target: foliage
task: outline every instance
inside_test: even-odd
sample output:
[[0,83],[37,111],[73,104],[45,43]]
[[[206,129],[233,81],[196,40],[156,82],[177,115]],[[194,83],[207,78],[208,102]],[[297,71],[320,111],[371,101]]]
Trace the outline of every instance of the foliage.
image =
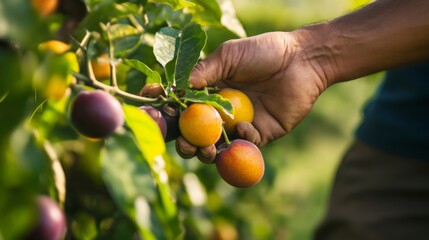
[[[139,1],[87,0],[83,2],[68,0],[59,2],[59,6],[54,14],[40,14],[29,0],[5,0],[0,3],[0,67],[0,113],[2,124],[0,131],[0,211],[3,216],[0,222],[0,239],[18,239],[26,233],[35,217],[32,201],[37,194],[50,195],[65,210],[68,224],[67,238],[90,239],[130,239],[136,237],[144,239],[174,239],[207,238],[212,231],[202,231],[194,224],[199,215],[193,212],[192,196],[196,190],[185,186],[197,184],[204,194],[203,184],[198,177],[189,177],[187,166],[171,157],[157,125],[148,114],[137,107],[145,104],[157,107],[167,104],[183,110],[191,102],[204,102],[230,115],[233,109],[229,101],[207,90],[190,90],[189,78],[191,71],[204,52],[207,39],[206,29],[213,28],[243,37],[245,32],[229,8],[233,5],[229,0],[143,0]],[[78,92],[100,89],[113,95],[120,101],[126,123],[112,135],[102,139],[90,139],[80,134],[70,123],[70,108]],[[147,84],[159,84],[164,92],[158,97],[139,96],[140,89]],[[56,38],[69,44],[58,48],[46,42]],[[108,75],[97,75],[98,67],[107,66]],[[95,60],[101,64],[94,65]]]

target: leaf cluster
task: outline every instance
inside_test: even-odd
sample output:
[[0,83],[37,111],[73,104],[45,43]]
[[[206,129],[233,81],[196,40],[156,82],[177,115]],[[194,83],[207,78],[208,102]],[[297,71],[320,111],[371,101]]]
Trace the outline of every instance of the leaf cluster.
[[[58,11],[48,16],[40,16],[28,0],[5,0],[0,3],[0,117],[2,124],[0,131],[0,210],[4,216],[0,222],[0,236],[6,239],[15,239],[21,237],[35,219],[35,209],[31,203],[34,196],[42,194],[51,196],[63,208],[68,220],[67,237],[82,239],[129,239],[138,236],[144,239],[178,239],[185,238],[192,226],[183,221],[183,214],[187,215],[191,205],[188,199],[192,190],[186,188],[184,179],[187,167],[172,157],[155,122],[137,107],[146,104],[158,107],[167,104],[183,110],[191,102],[204,102],[230,114],[234,111],[229,101],[208,90],[195,90],[190,88],[189,79],[192,69],[199,59],[206,54],[204,50],[207,40],[206,29],[213,28],[222,29],[244,37],[244,30],[230,9],[231,1],[201,0],[109,0],[61,1]],[[89,91],[99,88],[112,94],[120,101],[126,121],[119,131],[105,139],[93,140],[80,135],[70,124],[69,113],[74,97],[81,91]],[[92,62],[106,54],[111,77],[104,79],[96,77]],[[64,54],[39,48],[40,44],[55,39],[68,43],[71,49]],[[139,91],[148,84],[160,85],[163,93],[155,97],[140,96]],[[201,231],[193,229],[194,234],[201,236]]]

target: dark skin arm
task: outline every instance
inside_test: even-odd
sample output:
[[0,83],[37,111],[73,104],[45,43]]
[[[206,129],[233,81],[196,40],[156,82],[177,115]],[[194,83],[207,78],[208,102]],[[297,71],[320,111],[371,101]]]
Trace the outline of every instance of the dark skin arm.
[[[291,32],[272,32],[248,38],[228,41],[223,44],[210,56],[197,64],[191,76],[191,82],[195,88],[214,85],[239,89],[249,96],[255,108],[255,115],[253,123],[239,123],[237,127],[238,136],[262,147],[272,141],[288,134],[309,113],[320,94],[330,86],[338,82],[350,80],[383,70],[429,59],[429,1],[419,0],[379,0],[352,13],[328,22],[304,27]],[[214,146],[199,149],[187,142],[183,137],[179,137],[176,142],[177,151],[182,156],[187,158],[197,155],[199,159],[208,162],[212,161],[217,153]]]

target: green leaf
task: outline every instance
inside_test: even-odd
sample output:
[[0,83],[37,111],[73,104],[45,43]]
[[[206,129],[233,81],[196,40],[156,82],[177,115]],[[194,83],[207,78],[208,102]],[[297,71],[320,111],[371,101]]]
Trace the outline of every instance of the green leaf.
[[245,31],[242,25],[236,16],[235,9],[231,0],[191,0],[198,5],[190,9],[193,14],[193,20],[198,23],[204,26],[208,26],[223,27],[227,29],[236,35],[240,37],[245,37],[246,35]]
[[163,65],[166,72],[167,81],[176,85],[177,88],[182,89],[189,89],[189,77],[192,70],[199,58],[200,54],[206,43],[207,35],[200,25],[196,24],[192,24],[187,26],[181,31],[168,27],[162,28],[155,36],[154,53],[158,61]]
[[114,18],[114,20],[121,19],[125,19],[132,15],[136,17],[139,16],[143,16],[142,9],[139,5],[127,2],[128,3],[120,3],[122,4],[112,3],[115,1],[98,1],[92,5],[94,6],[89,6],[90,12],[82,21],[77,28],[75,32],[79,34],[81,38],[85,35],[86,31],[101,31],[100,23],[104,23],[111,22]]
[[128,24],[115,24],[108,27],[108,28],[111,39],[113,40],[126,37],[129,36],[135,35],[139,35],[140,33],[137,29],[132,26]]
[[142,154],[147,162],[152,171],[153,177],[158,187],[160,200],[154,204],[158,207],[157,216],[162,222],[168,226],[164,230],[166,235],[172,237],[176,237],[181,233],[180,222],[178,218],[178,211],[173,199],[168,181],[168,176],[165,170],[165,162],[163,156],[165,152],[165,143],[158,126],[147,113],[134,106],[128,105],[123,105],[127,124],[133,132],[136,138],[137,144],[140,149]]
[[123,108],[125,115],[126,122],[127,126],[131,129],[134,134],[136,138],[137,144],[144,156],[147,161],[152,165],[156,158],[161,155],[166,151],[165,143],[160,130],[158,126],[152,118],[148,114],[137,107],[131,105],[123,104]]
[[216,0],[193,0],[193,2],[197,4],[196,5],[195,7],[190,9],[193,14],[193,20],[205,26],[213,25],[216,26],[220,26],[221,22],[222,12],[218,3]]
[[177,41],[178,36],[179,38],[180,32],[180,31],[176,29],[168,27],[165,27],[161,29],[155,34],[155,40],[153,49],[155,56],[157,60],[161,65],[165,67],[168,63],[174,59],[176,55]]
[[202,90],[188,90],[187,92],[186,90],[184,97],[181,97],[182,101],[186,102],[203,103],[211,105],[220,111],[222,111],[226,114],[232,117],[234,110],[233,106],[228,99],[222,97],[221,95],[217,94],[209,94],[206,92]]
[[[101,158],[102,177],[117,205],[134,220],[145,240],[146,239],[156,239],[150,230],[150,222],[141,220],[142,216],[138,216],[138,210],[136,209],[137,201],[142,201],[138,199],[148,199],[151,201],[156,201],[156,189],[152,179],[151,171],[136,144],[132,135],[128,133],[115,135],[109,138],[106,143],[106,148],[102,151]],[[148,217],[152,214],[150,208],[147,208],[145,213]]]
[[189,89],[189,78],[192,70],[199,58],[202,50],[206,44],[207,36],[205,32],[200,25],[196,24],[192,24],[187,26],[183,29],[179,40],[179,44],[177,52],[177,57],[175,71],[176,87],[179,89]]
[[[102,157],[107,161],[126,161],[119,158],[128,159],[127,161],[135,161],[140,162],[145,160],[152,173],[151,182],[155,182],[157,187],[159,200],[155,201],[153,197],[147,196],[143,194],[139,199],[133,197],[141,196],[135,194],[133,188],[129,186],[118,186],[115,182],[120,181],[108,179],[112,174],[119,174],[114,172],[120,168],[127,168],[124,162],[117,163],[115,166],[108,166],[110,169],[103,170],[106,181],[113,181],[109,184],[114,184],[116,190],[112,192],[117,194],[118,201],[120,205],[125,206],[135,212],[134,205],[138,205],[144,208],[147,201],[155,205],[156,210],[156,215],[166,226],[163,234],[171,236],[177,236],[181,234],[180,222],[178,218],[178,212],[169,187],[168,176],[165,170],[165,163],[163,156],[165,149],[165,144],[160,131],[157,125],[150,116],[135,106],[127,105],[123,105],[127,124],[133,132],[134,138],[129,137],[118,139],[122,136],[116,136],[108,142],[107,149],[114,149],[115,152],[110,151]],[[148,217],[136,216],[139,221],[144,222],[149,221]],[[121,175],[128,173],[129,176],[133,171],[129,168],[124,170]],[[128,180],[122,184],[130,185],[135,184]],[[129,189],[124,194],[117,191],[125,191],[121,188]],[[124,180],[130,177],[119,176]],[[132,206],[130,198],[135,199]],[[145,189],[141,185],[138,189]],[[137,156],[139,150],[140,156]]]
[[130,66],[139,71],[147,76],[146,80],[146,84],[150,84],[157,83],[161,84],[162,82],[161,76],[160,76],[158,72],[154,71],[151,69],[144,63],[136,59],[124,59],[123,61],[126,65]]
[[[66,111],[70,98],[66,97],[59,100],[49,100],[43,103],[37,108],[33,114],[34,118],[30,120],[32,124],[38,131],[39,137],[43,139],[48,138],[52,132],[55,126],[60,122],[66,120]],[[37,112],[41,107],[43,112],[39,116]]]
[[240,37],[246,37],[246,33],[241,23],[236,16],[235,7],[234,9],[233,2],[230,0],[218,0],[222,12],[221,23],[222,25],[235,34]]
[[173,7],[173,9],[178,10],[176,9],[181,9],[187,7],[193,6],[195,5],[191,2],[186,0],[150,0],[147,2],[151,2],[158,3],[167,4]]
[[133,51],[139,46],[140,42],[142,36],[140,31],[128,24],[115,24],[108,27],[109,36],[112,43],[114,47],[115,53],[116,56],[120,56]]
[[174,200],[172,196],[172,191],[169,185],[168,181],[168,177],[167,173],[165,169],[166,163],[163,156],[159,155],[155,160],[151,166],[155,181],[158,187],[160,200],[154,203],[154,208],[157,213],[158,218],[163,222],[165,235],[168,236],[167,239],[180,239],[183,233],[178,215],[177,207]]

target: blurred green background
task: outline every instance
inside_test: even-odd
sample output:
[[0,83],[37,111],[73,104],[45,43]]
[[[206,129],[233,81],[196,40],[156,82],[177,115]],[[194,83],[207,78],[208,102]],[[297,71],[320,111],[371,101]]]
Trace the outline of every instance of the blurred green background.
[[[263,181],[274,184],[259,184],[243,193],[245,197],[241,196],[236,209],[240,215],[248,216],[251,227],[247,233],[240,233],[240,239],[267,239],[273,237],[277,239],[304,240],[311,239],[312,231],[323,216],[332,181],[339,161],[353,139],[353,134],[362,116],[362,109],[376,89],[383,74],[380,73],[357,80],[335,85],[322,94],[309,116],[289,135],[272,143],[264,148],[263,152],[268,168]],[[237,14],[249,36],[269,31],[290,31],[300,26],[331,19],[340,16],[370,2],[365,0],[233,0]],[[217,38],[222,42],[222,35],[218,33],[212,33],[209,39]]]

